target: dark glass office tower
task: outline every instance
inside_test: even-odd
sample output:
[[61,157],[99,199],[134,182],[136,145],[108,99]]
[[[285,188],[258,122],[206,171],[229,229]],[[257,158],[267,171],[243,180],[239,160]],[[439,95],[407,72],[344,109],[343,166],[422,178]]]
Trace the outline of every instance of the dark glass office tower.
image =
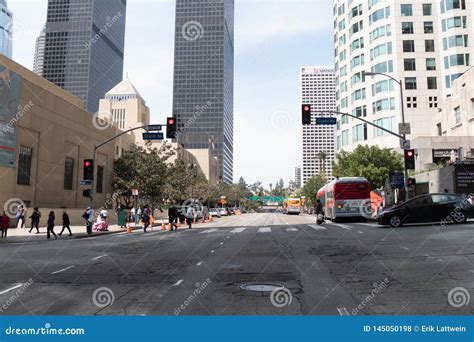
[[42,73],[45,78],[85,101],[87,110],[93,114],[98,110],[99,100],[111,89],[122,80],[123,72],[126,7],[126,0],[49,0],[48,4],[43,68]]
[[219,161],[220,177],[224,182],[231,183],[233,179],[233,89],[234,67],[234,0],[176,0],[176,6],[173,105],[173,115],[177,118],[178,126],[178,140],[185,148],[192,149],[212,148]]

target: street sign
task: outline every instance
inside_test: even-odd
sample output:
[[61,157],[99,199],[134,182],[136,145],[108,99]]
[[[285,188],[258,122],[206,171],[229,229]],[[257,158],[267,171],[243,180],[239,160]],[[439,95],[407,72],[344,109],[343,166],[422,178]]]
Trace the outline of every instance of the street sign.
[[404,188],[404,173],[402,172],[390,172],[389,176],[390,180],[390,184],[395,188],[401,189]]
[[153,132],[151,133],[143,133],[143,140],[163,140],[164,138],[164,134],[161,132]]
[[81,186],[91,185],[92,184],[92,180],[81,180],[80,183]]
[[399,134],[402,135],[407,135],[411,134],[411,127],[410,123],[399,123]]
[[337,124],[337,120],[336,118],[326,117],[317,117],[316,120],[316,125],[335,125]]
[[410,149],[410,144],[411,146],[410,140],[402,140],[401,138],[400,143],[400,147],[402,150],[409,149]]
[[148,125],[146,129],[148,131],[162,131],[162,125]]

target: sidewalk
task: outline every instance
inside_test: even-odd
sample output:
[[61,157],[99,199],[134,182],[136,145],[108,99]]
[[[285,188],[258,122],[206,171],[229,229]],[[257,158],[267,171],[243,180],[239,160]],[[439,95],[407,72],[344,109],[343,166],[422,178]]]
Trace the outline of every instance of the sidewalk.
[[[46,239],[47,231],[47,227],[39,227],[40,234],[36,234],[36,229],[33,229],[31,233],[29,233],[30,227],[27,228],[12,228],[8,229],[8,234],[7,238],[20,237],[41,237]],[[73,236],[69,237],[69,231],[65,229],[61,238],[58,234],[62,231],[62,226],[55,226],[54,232],[59,236],[57,237],[62,239],[69,238],[84,238],[89,237],[86,231],[85,225],[81,226],[70,226]],[[122,228],[114,223],[108,226],[108,231],[102,232],[92,232],[92,237],[96,236],[100,236],[127,232],[126,228]],[[162,220],[157,219],[154,224],[148,228],[148,231],[157,231],[162,229]],[[143,230],[143,225],[131,224],[132,231]],[[166,231],[169,228],[168,219],[165,219],[164,222],[166,226]],[[200,221],[195,224],[198,228],[204,224]],[[187,228],[186,224],[182,224],[181,230]],[[210,223],[207,220],[205,224]],[[53,235],[51,239],[55,239]]]

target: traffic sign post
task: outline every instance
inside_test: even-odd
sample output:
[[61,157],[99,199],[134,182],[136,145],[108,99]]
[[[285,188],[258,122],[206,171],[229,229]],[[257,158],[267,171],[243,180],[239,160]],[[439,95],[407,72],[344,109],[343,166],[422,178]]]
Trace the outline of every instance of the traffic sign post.
[[90,185],[92,184],[92,180],[81,180],[80,183],[81,186],[85,186]]
[[407,135],[411,134],[411,127],[410,123],[399,123],[399,134],[402,135]]
[[144,129],[147,131],[162,131],[162,127],[164,126],[161,125],[149,125]]

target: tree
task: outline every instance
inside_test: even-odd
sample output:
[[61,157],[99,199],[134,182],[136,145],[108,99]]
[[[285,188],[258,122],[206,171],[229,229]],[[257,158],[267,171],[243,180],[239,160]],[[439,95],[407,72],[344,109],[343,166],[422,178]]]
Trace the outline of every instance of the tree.
[[333,167],[333,175],[337,177],[365,177],[371,185],[372,189],[383,187],[390,171],[399,171],[403,170],[402,155],[390,149],[386,148],[381,149],[377,146],[360,145],[352,152],[342,151],[336,155],[336,160]]
[[320,151],[315,157],[315,159],[319,161],[319,166],[320,174],[324,176],[325,176],[325,163],[327,158],[327,154],[323,151]]
[[321,175],[315,175],[309,179],[305,184],[301,190],[301,196],[305,196],[307,205],[314,205],[316,199],[316,195],[319,189],[323,187],[326,183],[327,182],[325,177]]

